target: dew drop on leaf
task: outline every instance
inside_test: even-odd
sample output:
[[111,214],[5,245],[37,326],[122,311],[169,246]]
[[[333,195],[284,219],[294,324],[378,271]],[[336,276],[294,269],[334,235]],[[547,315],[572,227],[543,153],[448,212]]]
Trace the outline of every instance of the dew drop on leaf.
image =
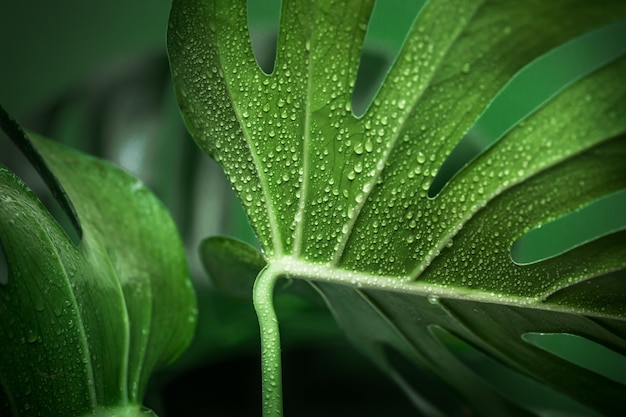
[[439,296],[434,294],[429,294],[427,297],[427,299],[429,303],[434,305],[439,303]]
[[28,329],[27,331],[26,340],[28,343],[35,343],[38,339],[38,335],[36,331],[32,329]]

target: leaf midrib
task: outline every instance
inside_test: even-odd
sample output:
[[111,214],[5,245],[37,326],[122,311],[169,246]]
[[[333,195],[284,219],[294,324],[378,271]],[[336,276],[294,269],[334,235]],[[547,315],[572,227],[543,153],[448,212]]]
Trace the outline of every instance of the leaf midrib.
[[310,130],[312,114],[311,109],[312,87],[312,76],[313,60],[311,56],[311,52],[316,45],[315,37],[313,37],[308,53],[306,96],[303,142],[302,184],[300,188],[300,198],[297,212],[294,218],[296,225],[293,244],[293,256],[299,256],[302,248],[302,238],[304,225],[304,221],[303,217],[307,206],[307,200],[309,176],[309,157],[311,132]]
[[[488,291],[456,286],[446,286],[430,283],[412,281],[411,276],[391,276],[377,275],[343,269],[338,268],[330,263],[316,263],[289,256],[268,259],[268,267],[272,269],[274,275],[292,279],[301,279],[316,282],[322,282],[350,287],[356,290],[378,290],[427,297],[435,302],[439,300],[455,300],[484,303],[578,315],[588,317],[610,319],[620,319],[620,317],[595,311],[586,311],[561,305],[550,304],[543,302],[549,294],[541,294],[534,297],[512,296],[506,296]],[[576,282],[558,289],[564,289],[579,282]]]

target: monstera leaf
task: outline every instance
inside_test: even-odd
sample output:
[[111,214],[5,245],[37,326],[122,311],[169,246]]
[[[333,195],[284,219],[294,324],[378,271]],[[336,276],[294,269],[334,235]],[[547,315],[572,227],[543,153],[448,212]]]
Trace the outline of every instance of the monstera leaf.
[[185,253],[172,220],[166,210],[147,188],[135,178],[113,165],[57,145],[36,135],[28,137],[0,108],[0,125],[27,155],[46,181],[71,220],[81,241],[76,245],[28,187],[6,168],[0,166],[0,237],[8,265],[8,278],[0,282],[0,415],[5,416],[134,416],[155,414],[141,406],[148,379],[155,370],[173,361],[188,345],[195,329],[196,303],[187,268]]
[[[281,414],[279,335],[271,298],[277,278],[305,280],[317,289],[351,339],[399,383],[426,415],[535,415],[540,411],[510,398],[480,376],[450,348],[450,340],[471,346],[511,368],[604,414],[618,414],[626,386],[533,344],[533,334],[554,333],[578,336],[626,354],[626,231],[617,231],[544,260],[523,265],[512,261],[511,246],[524,233],[587,205],[626,186],[626,97],[624,49],[616,46],[602,61],[565,81],[544,102],[526,110],[499,132],[499,140],[459,171],[439,190],[431,186],[444,161],[510,80],[526,66],[568,40],[607,29],[623,35],[626,4],[620,1],[503,1],[429,0],[417,17],[401,51],[369,108],[360,117],[352,112],[351,97],[373,1],[283,0],[275,66],[271,74],[264,73],[255,62],[246,26],[245,0],[175,0],[170,18],[169,55],[179,101],[188,129],[199,146],[221,164],[241,200],[262,245],[265,267],[250,248],[224,238],[207,240],[201,250],[216,280],[233,279],[230,285],[246,289],[241,279],[259,273],[252,292],[261,327],[265,416]],[[438,385],[440,380],[466,401],[462,412],[454,400],[426,395]],[[421,377],[421,391],[404,378],[407,366],[399,366],[399,356],[412,361]]]

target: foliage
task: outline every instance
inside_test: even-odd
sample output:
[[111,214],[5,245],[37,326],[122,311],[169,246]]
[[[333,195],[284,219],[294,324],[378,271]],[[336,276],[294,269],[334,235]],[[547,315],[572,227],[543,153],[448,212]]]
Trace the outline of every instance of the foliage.
[[604,65],[589,70],[538,108],[529,109],[515,124],[506,128],[497,142],[461,170],[439,191],[431,185],[444,161],[500,91],[526,65],[571,38],[626,16],[623,2],[554,1],[548,2],[430,1],[419,14],[401,52],[372,103],[362,116],[352,113],[351,98],[372,1],[284,1],[274,72],[264,74],[255,61],[247,31],[245,1],[174,1],[169,30],[169,53],[177,94],[188,129],[200,147],[220,163],[244,205],[262,246],[266,265],[263,269],[249,249],[226,239],[205,243],[205,262],[220,271],[222,259],[251,259],[250,264],[236,267],[239,273],[260,272],[252,290],[262,332],[265,415],[281,415],[280,342],[272,302],[273,288],[278,277],[307,281],[320,293],[344,330],[356,344],[403,386],[426,415],[448,415],[458,411],[458,404],[443,397],[430,402],[402,378],[388,349],[401,353],[426,373],[442,379],[479,415],[535,415],[541,412],[512,400],[474,374],[442,341],[451,338],[479,349],[506,365],[605,414],[616,414],[625,391],[623,384],[558,357],[529,342],[532,333],[558,333],[578,335],[626,354],[623,272],[626,265],[625,233],[619,231],[542,261],[522,265],[511,260],[510,247],[523,234],[624,187],[625,128],[624,85],[620,80],[626,68],[621,49]]
[[124,416],[150,415],[141,405],[149,378],[155,370],[173,361],[192,340],[196,319],[196,306],[183,248],[170,215],[140,181],[108,163],[62,147],[33,134],[28,136],[1,110],[0,125],[31,160],[43,176],[72,221],[70,232],[80,238],[76,244],[32,192],[9,170],[0,167],[0,236],[9,268],[8,281],[0,284],[0,386],[0,411],[2,415],[67,416],[73,415]]
[[[279,40],[260,34],[255,18],[277,19],[280,0],[175,0],[169,33],[171,68],[183,114],[196,142],[223,166],[259,238],[261,252],[243,212],[217,166],[194,149],[182,126],[163,49],[167,4],[113,1],[85,6],[69,0],[50,3],[26,0],[3,6],[0,16],[0,100],[29,127],[84,151],[115,161],[142,179],[143,183],[111,165],[25,133],[2,112],[1,125],[29,158],[61,205],[58,211],[0,139],[0,144],[0,201],[0,291],[0,415],[154,415],[142,402],[160,415],[250,415],[257,412],[259,392],[257,332],[251,297],[261,319],[266,415],[281,410],[281,359],[284,365],[285,412],[290,415],[414,415],[401,390],[423,415],[620,415],[626,372],[624,313],[624,182],[624,68],[625,6],[618,0],[493,1],[429,0],[340,1],[284,0]],[[147,384],[148,377],[177,356],[191,338],[196,303],[188,284],[190,274],[198,297],[197,331],[186,354]],[[359,355],[343,345],[336,322],[367,357],[397,383],[398,392]],[[404,30],[424,2],[397,60],[387,48],[400,48]],[[477,143],[491,144],[480,155],[466,151]],[[154,191],[175,220],[177,228],[146,186]],[[257,52],[278,43],[277,56]],[[213,286],[203,277],[197,247]],[[176,227],[187,249],[188,272]],[[274,309],[280,314],[280,341]]]

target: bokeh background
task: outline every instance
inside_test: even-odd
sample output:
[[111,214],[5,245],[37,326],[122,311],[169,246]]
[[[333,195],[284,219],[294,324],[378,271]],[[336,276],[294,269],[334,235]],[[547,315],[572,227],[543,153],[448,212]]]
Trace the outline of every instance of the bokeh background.
[[[257,244],[239,204],[218,166],[198,150],[185,132],[174,97],[165,50],[166,31],[170,2],[149,0],[88,2],[79,0],[0,0],[0,102],[23,126],[78,149],[114,161],[140,177],[168,206],[183,235],[199,300],[200,314],[196,339],[180,361],[154,378],[145,402],[161,416],[247,416],[260,414],[260,364],[258,326],[250,301],[234,299],[215,290],[202,268],[197,255],[198,243],[206,236],[224,234]],[[284,395],[287,416],[381,416],[414,416],[418,414],[391,381],[348,344],[320,299],[279,294],[276,299],[284,343]],[[536,63],[509,86],[449,158],[433,186],[432,193],[520,117],[584,73],[626,51],[626,28],[619,29],[559,50],[549,59]],[[554,255],[595,236],[626,227],[626,194],[623,190],[574,214],[528,234],[514,246],[514,260],[528,262]],[[365,111],[424,1],[387,0],[377,2],[368,31],[353,103],[356,114]],[[549,415],[594,415],[586,409],[507,370],[457,340],[449,340],[451,347],[479,372],[514,397],[555,411]],[[626,379],[626,359],[574,336],[534,336],[533,341],[563,356],[622,380]],[[271,71],[281,0],[249,0],[249,23],[254,49],[261,67]],[[14,170],[29,184],[63,224],[64,219],[33,170],[0,133],[0,162]],[[0,250],[0,279],[3,272],[3,258]],[[413,366],[399,363],[406,370]]]

